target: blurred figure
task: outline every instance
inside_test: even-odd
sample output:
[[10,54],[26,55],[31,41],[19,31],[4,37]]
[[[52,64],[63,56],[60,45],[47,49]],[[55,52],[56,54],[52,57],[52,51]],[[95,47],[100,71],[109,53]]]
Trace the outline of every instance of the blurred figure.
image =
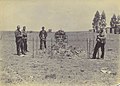
[[42,29],[39,33],[40,43],[40,48],[42,51],[42,46],[44,42],[44,48],[46,48],[46,42],[47,32],[43,29],[46,27],[42,27]]
[[100,31],[98,35],[97,36],[96,42],[97,40],[97,42],[95,46],[93,55],[92,59],[96,59],[96,53],[97,53],[99,48],[101,48],[101,53],[102,51],[101,58],[104,59],[104,49],[105,51],[104,47],[106,43],[106,35],[107,35],[105,30],[105,26],[103,24],[101,29],[100,27]]
[[27,35],[26,26],[23,26],[22,34],[23,38],[24,50],[24,52],[29,52],[27,49]]
[[[24,51],[23,47],[24,49],[23,43],[22,34],[20,30],[20,26],[18,24],[17,29],[15,32],[16,43],[17,51],[17,55],[20,55],[20,52],[23,54],[25,55]],[[22,51],[20,51],[20,50],[21,50]]]

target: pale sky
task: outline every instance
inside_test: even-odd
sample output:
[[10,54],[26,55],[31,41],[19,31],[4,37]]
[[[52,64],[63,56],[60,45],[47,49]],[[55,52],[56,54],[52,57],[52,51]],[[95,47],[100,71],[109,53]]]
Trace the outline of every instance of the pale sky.
[[107,20],[107,26],[109,26],[110,19],[113,15],[114,14],[119,15],[120,13],[120,1],[118,0],[0,0],[0,30],[5,30],[12,31],[16,30],[16,26],[19,25],[21,26],[21,29],[24,25],[27,26],[27,30],[38,31],[40,30],[42,26],[45,26],[46,30],[51,29],[54,31],[57,31],[58,29],[62,29],[66,31],[77,31],[90,30],[88,29],[92,28],[92,21],[97,9],[101,14],[103,10],[104,10]]

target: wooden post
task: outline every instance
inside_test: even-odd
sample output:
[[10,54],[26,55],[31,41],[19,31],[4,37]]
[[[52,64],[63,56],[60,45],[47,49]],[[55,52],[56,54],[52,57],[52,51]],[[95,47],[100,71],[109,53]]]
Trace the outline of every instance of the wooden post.
[[89,59],[90,57],[90,52],[91,48],[90,50],[91,43],[91,39],[89,39],[89,51],[88,49],[89,53],[88,51],[89,55]]
[[88,37],[86,41],[87,43],[87,59],[89,57],[88,52]]
[[32,41],[33,43],[33,59],[34,57],[34,36]]
[[52,44],[53,46],[52,41],[52,37],[51,40],[51,59],[53,55],[52,50],[52,46],[53,48]]
[[95,35],[93,31],[93,43],[92,54],[94,53],[95,43]]
[[2,35],[1,33],[0,40],[2,40]]
[[67,45],[68,47],[68,43],[69,39],[68,41],[68,35],[67,38]]
[[36,56],[38,53],[38,37],[36,37]]

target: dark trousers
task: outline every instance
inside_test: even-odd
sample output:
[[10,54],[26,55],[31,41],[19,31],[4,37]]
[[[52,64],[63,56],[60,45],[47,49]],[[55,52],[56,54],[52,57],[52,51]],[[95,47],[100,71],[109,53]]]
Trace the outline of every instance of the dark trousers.
[[101,48],[101,53],[102,51],[101,58],[104,58],[104,49],[105,43],[103,43],[97,42],[94,49],[93,58],[94,60],[96,58],[96,54],[97,54],[99,48]]
[[25,52],[28,51],[27,48],[27,39],[24,39],[23,44],[24,42],[24,50]]
[[23,42],[22,41],[16,40],[17,53],[17,55],[20,55],[20,51],[21,49],[21,53],[24,54],[24,50],[23,47],[24,49]]
[[44,48],[46,48],[46,40],[44,40],[40,39],[40,48],[42,51],[43,42],[44,44]]

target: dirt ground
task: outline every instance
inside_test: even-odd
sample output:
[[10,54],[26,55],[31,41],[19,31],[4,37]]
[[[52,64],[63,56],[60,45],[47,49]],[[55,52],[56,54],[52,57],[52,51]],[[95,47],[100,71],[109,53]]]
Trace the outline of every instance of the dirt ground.
[[[35,86],[40,86],[41,83],[44,86],[53,86],[53,85],[57,86],[61,85],[59,86],[116,86],[117,82],[116,84],[118,73],[118,51],[116,46],[113,48],[107,47],[105,57],[105,59],[91,59],[87,57],[87,52],[83,49],[84,50],[79,53],[79,56],[75,55],[73,56],[69,56],[51,55],[49,52],[49,45],[46,51],[46,52],[36,49],[34,55],[37,51],[38,54],[33,56],[33,44],[30,39],[29,41],[28,39],[28,46],[29,52],[24,57],[16,55],[16,47],[14,39],[13,37],[13,41],[11,36],[11,39],[1,39],[0,42],[0,64],[1,64],[0,78],[1,84],[2,82],[4,86],[12,86],[18,84],[18,85],[23,84],[29,85],[26,84],[35,83],[38,84]],[[114,38],[111,39],[117,40],[117,36],[116,39]],[[111,42],[109,39],[108,44],[109,42]]]

